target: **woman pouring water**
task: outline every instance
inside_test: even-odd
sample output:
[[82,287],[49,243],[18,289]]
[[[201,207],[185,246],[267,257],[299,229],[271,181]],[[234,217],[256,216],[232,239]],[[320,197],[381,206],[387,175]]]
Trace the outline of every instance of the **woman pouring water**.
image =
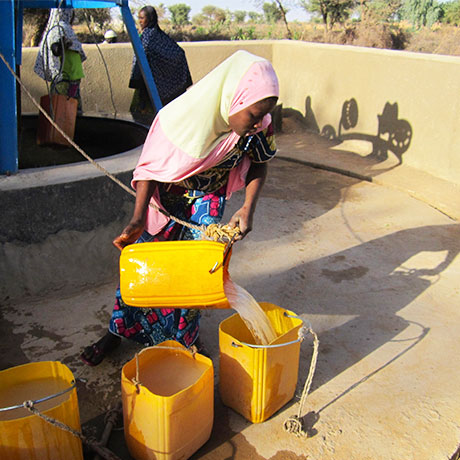
[[[119,249],[133,243],[157,241],[202,239],[201,232],[181,225],[148,205],[150,203],[163,209],[173,216],[195,225],[218,224],[222,218],[226,201],[233,192],[245,187],[244,205],[230,218],[229,227],[239,227],[241,239],[251,231],[256,204],[267,174],[267,163],[276,153],[270,114],[277,102],[279,90],[277,77],[269,61],[244,51],[238,51],[224,61],[182,95],[161,109],[151,127],[133,175],[132,185],[137,194],[132,219],[113,243]],[[148,347],[173,338],[187,347],[195,344],[200,351],[199,332],[200,311],[195,309],[147,308],[130,307],[123,302],[118,288],[109,329],[105,336],[84,350],[80,358],[88,365],[97,365],[120,344],[122,338],[130,338]]]

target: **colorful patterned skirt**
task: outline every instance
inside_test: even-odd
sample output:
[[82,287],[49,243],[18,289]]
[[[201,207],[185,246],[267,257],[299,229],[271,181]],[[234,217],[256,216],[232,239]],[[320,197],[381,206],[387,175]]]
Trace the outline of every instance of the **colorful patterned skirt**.
[[[167,340],[176,340],[189,348],[196,340],[199,332],[200,311],[196,309],[152,308],[131,307],[125,304],[121,298],[120,289],[117,289],[115,303],[109,327],[109,331],[115,335],[133,340],[147,346],[152,346]],[[222,218],[225,206],[225,186],[213,193],[187,190],[173,186],[168,192],[162,187],[160,191],[161,202],[164,206],[173,216],[196,225],[219,223]],[[145,242],[175,240],[196,240],[202,238],[202,232],[183,226],[171,219],[168,224],[156,235],[150,235],[146,230],[136,243]]]

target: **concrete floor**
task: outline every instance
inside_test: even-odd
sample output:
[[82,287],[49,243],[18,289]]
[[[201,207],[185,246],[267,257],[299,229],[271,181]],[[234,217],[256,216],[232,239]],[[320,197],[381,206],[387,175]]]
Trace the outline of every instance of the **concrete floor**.
[[[258,206],[253,232],[243,241],[235,245],[230,266],[231,277],[258,300],[271,302],[294,311],[310,321],[320,340],[317,368],[303,414],[309,438],[298,438],[283,431],[283,420],[297,412],[299,400],[311,360],[312,344],[308,339],[302,346],[296,397],[267,421],[261,424],[252,424],[222,404],[216,387],[214,428],[210,440],[191,458],[211,460],[233,459],[310,460],[403,460],[416,459],[439,460],[453,458],[460,442],[460,370],[458,358],[460,243],[460,224],[428,204],[384,182],[385,171],[395,178],[394,158],[367,159],[362,152],[343,149],[310,134],[279,136],[280,156],[271,163],[269,177]],[[30,361],[58,360],[69,366],[75,376],[87,380],[77,386],[84,434],[100,438],[104,413],[120,400],[120,370],[138,348],[128,342],[96,368],[86,367],[77,359],[81,349],[105,332],[110,316],[116,280],[109,284],[70,295],[26,300],[1,306],[0,369]],[[200,336],[210,352],[218,375],[218,325],[232,310],[204,310]],[[343,170],[351,169],[346,161],[339,165],[340,158],[351,157],[355,177],[379,177],[378,184],[308,166],[312,164]],[[124,445],[122,430],[111,435],[109,446],[123,459],[130,459]],[[226,213],[227,218],[243,200],[239,192],[232,198]],[[430,184],[419,183],[420,189],[426,189]]]

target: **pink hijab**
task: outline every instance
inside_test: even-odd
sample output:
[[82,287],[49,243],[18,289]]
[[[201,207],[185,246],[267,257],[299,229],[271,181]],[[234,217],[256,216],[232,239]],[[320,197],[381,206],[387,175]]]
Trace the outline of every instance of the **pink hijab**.
[[[244,51],[237,51],[182,95],[160,110],[150,129],[133,176],[132,185],[135,189],[138,180],[153,180],[166,183],[176,183],[219,164],[234,147],[240,137],[229,128],[228,117],[265,98],[279,96],[278,80],[272,66],[269,61]],[[245,157],[238,167],[231,171],[227,187],[227,198],[235,191],[244,187],[247,172],[250,166],[250,159]],[[151,234],[156,234],[167,224],[168,218],[149,206],[145,228]],[[271,119],[270,115],[266,115],[263,120],[261,129],[265,129],[270,123]],[[161,207],[158,192],[150,200],[155,205]]]

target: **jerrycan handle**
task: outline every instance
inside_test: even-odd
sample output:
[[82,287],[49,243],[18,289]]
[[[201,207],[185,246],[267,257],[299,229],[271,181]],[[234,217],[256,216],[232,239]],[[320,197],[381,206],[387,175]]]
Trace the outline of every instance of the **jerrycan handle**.
[[231,250],[236,238],[237,234],[234,234],[230,240],[228,242],[225,247],[223,257],[222,263],[216,262],[209,272],[211,274],[212,274],[221,266],[225,266],[229,257],[231,253]]

